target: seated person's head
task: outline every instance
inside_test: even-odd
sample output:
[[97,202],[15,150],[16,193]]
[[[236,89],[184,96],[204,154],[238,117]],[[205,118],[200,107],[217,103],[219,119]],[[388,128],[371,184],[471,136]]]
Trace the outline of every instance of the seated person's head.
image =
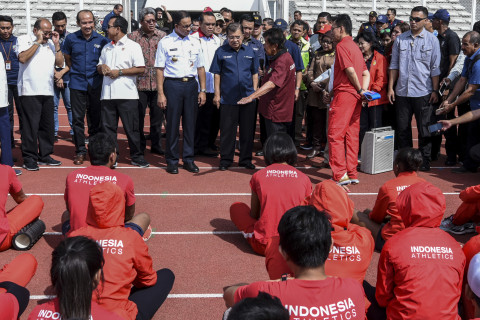
[[472,301],[474,306],[475,312],[474,317],[477,318],[480,316],[480,253],[477,253],[472,259],[469,264],[467,277],[468,285],[466,289],[467,295],[466,293],[466,298]]
[[104,166],[108,164],[112,167],[116,160],[116,150],[115,143],[111,137],[104,133],[98,133],[93,136],[89,138],[88,151],[90,161],[92,165]]
[[264,155],[265,161],[267,166],[276,163],[284,163],[288,164],[292,166],[296,163],[297,159],[297,151],[294,142],[288,134],[281,132],[276,132],[269,136],[265,143],[264,148]]
[[328,215],[324,212],[320,212],[314,206],[298,206],[289,210],[284,214],[279,223],[278,230],[280,241],[281,252],[289,266],[295,272],[292,267],[307,269],[313,269],[323,267],[328,257],[332,244],[331,232],[332,228]]
[[423,162],[422,153],[417,149],[407,147],[399,150],[394,160],[393,170],[397,177],[399,173],[406,172],[417,172]]
[[446,209],[446,203],[445,198],[441,190],[437,187],[428,182],[424,181],[422,182],[418,182],[408,187],[400,193],[396,200],[396,204],[398,212],[401,216],[404,223],[405,227],[424,227],[435,228],[439,227]]
[[246,320],[244,319],[253,320],[289,320],[289,314],[282,304],[279,298],[273,297],[269,294],[264,292],[260,292],[256,298],[247,298],[243,299],[235,305],[232,308],[227,319],[230,320]]
[[52,254],[52,261],[50,273],[52,285],[59,300],[60,313],[63,319],[69,319],[73,318],[85,320],[90,319],[92,295],[92,291],[96,289],[99,283],[103,281],[103,269],[104,261],[102,248],[93,240],[82,236],[65,238],[55,249]]

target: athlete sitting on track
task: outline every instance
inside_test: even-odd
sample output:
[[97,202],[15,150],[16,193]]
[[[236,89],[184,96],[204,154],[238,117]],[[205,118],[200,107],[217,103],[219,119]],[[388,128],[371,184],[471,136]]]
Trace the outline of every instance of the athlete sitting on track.
[[119,186],[124,191],[125,207],[125,225],[130,226],[148,240],[151,231],[149,214],[141,213],[134,216],[135,208],[135,202],[134,185],[132,179],[128,176],[112,169],[115,165],[117,156],[114,142],[112,138],[103,133],[98,133],[89,139],[88,151],[90,160],[92,165],[86,168],[81,168],[70,173],[67,178],[64,196],[67,209],[62,216],[62,233],[66,234],[71,231],[87,225],[86,218],[89,200],[89,192],[97,184],[109,181]]
[[92,300],[92,290],[97,296],[99,291],[99,287],[103,281],[103,273],[102,269],[104,262],[102,250],[98,244],[94,241],[85,237],[72,237],[64,240],[56,247],[52,254],[50,276],[57,298],[40,305],[36,306],[30,314],[27,320],[60,319],[97,320],[97,319],[120,320],[119,316],[107,311]]
[[309,178],[303,173],[293,167],[297,160],[297,153],[295,145],[289,135],[285,133],[279,132],[271,135],[265,143],[264,148],[265,160],[267,167],[255,173],[251,178],[250,185],[252,190],[251,201],[251,209],[247,204],[238,202],[231,205],[230,210],[230,216],[232,221],[243,234],[255,252],[261,255],[265,255],[265,251],[268,240],[273,236],[278,235],[277,230],[278,223],[285,212],[289,209],[301,203],[312,191],[312,186]]
[[162,269],[157,272],[153,271],[152,259],[148,252],[148,247],[141,237],[140,232],[131,226],[124,225],[125,209],[125,200],[124,193],[120,187],[110,182],[95,185],[90,191],[90,200],[86,220],[88,225],[72,232],[71,236],[85,235],[95,240],[102,246],[105,260],[104,272],[105,276],[105,282],[99,296],[95,297],[96,302],[107,309],[116,313],[126,320],[136,320],[151,319],[167,297],[173,285],[175,275],[168,269]]
[[419,150],[411,148],[402,148],[396,155],[393,166],[393,171],[396,177],[386,182],[380,187],[375,204],[372,210],[367,209],[362,212],[357,212],[354,216],[352,222],[368,228],[370,230],[375,241],[375,249],[380,252],[386,241],[392,237],[396,233],[406,228],[396,207],[396,199],[400,193],[411,185],[425,180],[417,176],[417,172],[423,161],[421,153]]
[[244,298],[256,297],[260,291],[268,293],[279,298],[290,314],[290,319],[301,319],[328,318],[324,310],[335,311],[336,319],[365,319],[365,304],[364,293],[361,285],[358,281],[349,278],[329,277],[325,274],[325,264],[332,246],[331,230],[332,226],[329,221],[326,213],[322,212],[311,206],[298,206],[287,211],[281,219],[278,228],[280,239],[281,252],[287,262],[288,267],[294,272],[296,278],[273,281],[256,282],[249,285],[236,285],[226,288],[224,294],[226,306],[230,307]]
[[462,202],[456,211],[455,214],[448,217],[443,220],[440,228],[445,231],[455,234],[464,234],[476,232],[476,223],[480,223],[480,185],[476,185],[467,188],[461,192],[459,196]]
[[[317,209],[325,212],[329,215],[332,226],[332,237],[333,245],[325,265],[325,273],[330,276],[346,277],[355,279],[362,283],[371,260],[374,248],[374,241],[368,229],[350,223],[354,210],[354,204],[342,187],[338,185],[332,180],[325,180],[316,186],[311,196],[306,199],[303,204],[313,206]],[[279,251],[279,237],[273,237],[267,246],[265,254],[266,257],[265,262],[271,280],[279,279],[285,273],[293,275],[286,262],[283,258]]]

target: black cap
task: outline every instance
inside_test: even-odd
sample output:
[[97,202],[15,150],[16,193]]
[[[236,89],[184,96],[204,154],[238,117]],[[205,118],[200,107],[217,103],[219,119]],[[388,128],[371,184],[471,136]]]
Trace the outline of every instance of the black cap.
[[262,25],[262,19],[260,15],[254,14],[253,17],[254,21],[254,25]]

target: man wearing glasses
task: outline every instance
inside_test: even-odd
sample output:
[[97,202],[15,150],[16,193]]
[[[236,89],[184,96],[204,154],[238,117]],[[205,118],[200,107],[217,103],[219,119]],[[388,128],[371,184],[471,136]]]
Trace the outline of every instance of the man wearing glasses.
[[103,78],[97,71],[97,66],[102,49],[108,43],[108,39],[99,34],[94,30],[95,26],[95,22],[93,14],[90,10],[82,10],[77,13],[77,24],[81,29],[67,35],[63,44],[62,50],[64,54],[66,64],[70,69],[70,80],[69,85],[72,111],[73,139],[75,146],[75,157],[73,163],[76,165],[82,165],[86,157],[87,151],[85,144],[85,126],[84,119],[87,114],[88,132],[89,135],[94,135],[100,131],[101,117],[101,109],[100,100],[102,80]]
[[[193,173],[198,173],[199,169],[194,162],[194,142],[197,108],[205,104],[206,98],[206,79],[203,54],[199,41],[189,35],[191,27],[191,18],[187,11],[178,11],[174,18],[175,30],[159,42],[156,55],[155,67],[157,68],[157,81],[158,97],[157,102],[160,108],[168,110],[166,114],[167,125],[166,130],[166,149],[165,154],[167,165],[167,172],[171,174],[178,174],[179,150],[179,133],[180,123],[182,119],[183,137],[183,169]],[[200,92],[198,93],[199,86],[196,80],[197,74],[200,86]]]
[[[434,111],[432,105],[439,101],[439,82],[441,53],[438,39],[424,28],[429,11],[424,7],[418,6],[412,9],[410,19],[410,30],[398,36],[393,46],[388,89],[388,96],[390,103],[395,105],[397,124],[398,149],[413,146],[412,140],[411,123],[413,114],[415,114],[419,138],[419,147],[423,157],[423,163],[419,170],[424,171],[430,171],[432,139],[428,130],[428,126]],[[397,82],[395,90],[393,85]]]
[[393,30],[398,23],[403,22],[400,20],[396,19],[396,9],[392,8],[389,8],[386,15],[388,19],[389,26],[387,27],[391,30]]
[[54,66],[63,66],[64,60],[61,50],[58,32],[52,32],[52,24],[46,19],[39,19],[34,23],[33,34],[23,35],[17,39],[16,51],[19,61],[18,91],[24,108],[24,116],[22,130],[22,155],[24,162],[23,167],[30,171],[39,171],[39,165],[59,166],[62,162],[52,159],[54,139],[54,117],[53,113],[54,105],[53,101],[54,91]]
[[144,122],[147,106],[150,111],[150,127],[151,153],[163,156],[164,152],[161,142],[161,129],[164,118],[164,111],[158,107],[157,102],[158,95],[156,79],[155,56],[159,41],[166,36],[166,32],[156,29],[155,10],[152,8],[144,8],[139,12],[139,17],[141,28],[129,34],[128,37],[139,44],[142,50],[145,61],[145,69],[144,73],[137,76],[137,86],[139,98],[138,108],[139,118],[140,141],[142,153],[146,148],[146,138],[144,132]]

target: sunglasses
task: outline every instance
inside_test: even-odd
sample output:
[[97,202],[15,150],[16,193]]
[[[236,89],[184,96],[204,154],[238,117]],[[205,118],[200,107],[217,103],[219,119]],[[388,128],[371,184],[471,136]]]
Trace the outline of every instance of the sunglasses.
[[227,23],[231,21],[231,19],[228,19],[224,18],[225,22]]
[[149,24],[153,23],[151,24],[156,23],[156,20],[154,19],[150,19],[152,20],[144,20],[145,23]]
[[417,23],[426,19],[427,18],[414,17],[410,16],[409,19],[411,21],[415,21]]
[[224,25],[224,23],[216,23],[215,27],[216,26],[219,27],[223,27]]
[[392,31],[388,28],[380,30],[381,35],[382,34],[386,32],[389,33]]

